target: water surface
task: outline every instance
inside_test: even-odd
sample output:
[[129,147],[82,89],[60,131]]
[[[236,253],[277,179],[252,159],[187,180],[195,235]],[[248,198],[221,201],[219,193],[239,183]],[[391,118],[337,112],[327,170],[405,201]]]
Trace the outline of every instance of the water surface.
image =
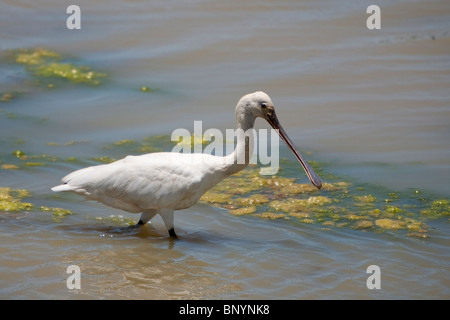
[[[155,1],[78,1],[82,11],[82,30],[67,30],[66,25],[68,3],[46,0],[31,3],[5,0],[0,5],[0,94],[14,92],[14,98],[0,104],[0,165],[15,164],[19,169],[0,169],[0,187],[29,190],[30,196],[22,200],[34,204],[34,209],[11,213],[0,212],[1,230],[0,298],[7,299],[227,299],[343,299],[404,298],[449,299],[449,215],[432,218],[421,215],[421,205],[430,206],[433,201],[450,198],[450,95],[450,5],[445,1],[378,1],[382,11],[381,31],[366,29],[368,1],[258,1],[187,1],[181,2]],[[374,195],[381,200],[397,193],[393,205],[410,206],[413,217],[427,223],[426,237],[411,236],[405,230],[372,230],[300,222],[295,219],[263,219],[254,215],[235,216],[226,209],[203,203],[177,213],[175,219],[180,241],[170,240],[159,217],[152,225],[140,230],[127,226],[127,221],[138,217],[69,195],[57,197],[49,191],[66,173],[97,162],[93,157],[124,157],[130,150],[107,147],[123,139],[141,141],[146,137],[169,134],[178,127],[193,131],[193,120],[203,120],[203,128],[234,129],[234,108],[241,95],[258,90],[266,91],[274,101],[281,123],[299,148],[323,172],[325,182],[345,181],[351,185],[350,196]],[[24,66],[7,60],[8,50],[41,47],[56,52],[67,62],[108,74],[100,86],[55,81],[52,88],[46,83],[37,83]],[[305,183],[307,178],[284,147],[281,174]],[[68,290],[66,267],[76,263],[82,270],[82,290]],[[382,279],[381,290],[369,290],[366,286],[368,265],[380,265]],[[70,209],[74,214],[55,219],[55,215],[38,209],[42,206]],[[35,159],[20,160],[13,153],[18,149]],[[261,120],[257,120],[257,128],[270,128]],[[142,93],[142,85],[156,90]],[[359,211],[349,203],[345,209]],[[27,167],[26,162],[42,164]],[[56,162],[43,156],[57,157]]]

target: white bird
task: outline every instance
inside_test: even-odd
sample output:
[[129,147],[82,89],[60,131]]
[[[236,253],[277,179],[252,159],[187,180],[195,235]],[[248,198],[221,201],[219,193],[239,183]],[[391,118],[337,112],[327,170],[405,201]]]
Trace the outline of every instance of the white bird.
[[71,191],[111,207],[117,208],[132,213],[142,213],[138,225],[144,225],[157,214],[161,216],[168,230],[170,236],[176,238],[174,227],[174,211],[192,207],[204,193],[225,178],[241,170],[248,165],[252,148],[252,140],[246,132],[254,126],[255,118],[265,118],[287,144],[301,164],[313,185],[320,189],[322,185],[320,178],[298,152],[280,124],[276,116],[273,104],[269,96],[263,92],[256,92],[243,96],[239,101],[236,107],[236,123],[237,141],[235,149],[231,154],[222,157],[199,153],[187,154],[169,152],[153,153],[137,156],[129,156],[109,164],[93,166],[78,170],[71,173],[62,179],[63,184],[53,187],[53,192]]

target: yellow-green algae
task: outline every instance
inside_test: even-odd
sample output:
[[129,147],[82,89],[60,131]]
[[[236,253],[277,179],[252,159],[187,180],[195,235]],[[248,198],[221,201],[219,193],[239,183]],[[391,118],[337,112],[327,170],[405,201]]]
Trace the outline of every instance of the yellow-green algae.
[[101,79],[105,77],[106,75],[102,73],[95,72],[86,66],[78,66],[73,64],[65,63],[58,63],[54,62],[36,66],[36,67],[31,69],[35,77],[39,77],[48,78],[54,77],[68,80],[75,83],[84,83],[92,85],[98,85],[101,83]]
[[14,99],[21,95],[22,95],[23,92],[21,91],[12,91],[8,92],[0,93],[0,102],[9,102]]
[[387,206],[385,210],[388,213],[392,214],[396,214],[404,212],[404,210],[398,207],[394,206]]
[[[6,212],[10,212],[27,211],[36,207],[32,204],[27,202],[22,202],[22,198],[30,197],[30,192],[25,189],[14,189],[7,187],[0,187],[0,211]],[[65,209],[57,208],[45,207],[41,206],[39,209],[42,211],[51,211],[59,215],[67,215],[70,211]]]
[[22,198],[29,197],[29,192],[24,189],[19,189],[15,190],[7,187],[0,187],[0,212],[15,212],[26,211],[30,210],[34,207],[33,204],[26,202],[22,202]]
[[239,215],[251,214],[256,212],[256,207],[252,206],[247,206],[249,207],[244,207],[242,208],[229,210],[229,211],[231,214],[241,216]]
[[102,156],[104,157],[97,157],[91,158],[95,161],[107,164],[107,163],[111,163],[117,160],[118,159],[111,158],[107,156]]
[[[405,231],[407,235],[422,238],[426,238],[430,229],[427,225],[425,217],[428,215],[436,217],[450,215],[450,201],[444,199],[433,201],[428,209],[418,210],[418,205],[413,205],[409,202],[419,202],[417,198],[403,200],[399,192],[390,192],[387,196],[365,193],[365,188],[354,186],[346,181],[325,182],[320,191],[308,183],[298,183],[296,179],[279,176],[259,176],[257,166],[250,166],[237,174],[226,179],[205,194],[200,200],[205,203],[227,209],[233,215],[248,215],[268,219],[293,219],[299,222],[312,224],[317,223],[327,227],[352,228],[364,230],[385,230],[391,232]],[[424,205],[423,200],[420,205]]]
[[399,220],[395,220],[386,218],[382,219],[377,219],[375,222],[376,225],[382,228],[387,229],[392,229],[396,230],[400,229],[404,229],[406,225],[405,226],[405,222]]
[[[168,151],[171,149],[164,149],[164,146],[167,145],[167,140],[171,141],[170,140],[170,136],[165,135],[163,136],[157,136],[144,138],[140,141],[128,139],[123,139],[110,144],[105,145],[103,148],[114,155],[106,155],[103,157],[110,157],[113,159],[119,159],[131,154],[137,155],[140,154],[156,152],[164,151],[164,150]],[[163,145],[162,140],[166,141]]]
[[423,215],[424,215],[431,218],[438,218],[444,216],[450,216],[450,200],[444,199],[439,199],[432,202],[430,208],[425,209],[421,211]]
[[180,137],[177,141],[172,141],[170,135],[161,135],[145,137],[140,140],[124,139],[106,145],[102,148],[109,153],[108,156],[118,159],[131,154],[136,155],[140,154],[167,151],[169,152],[173,150],[175,146],[179,147],[183,151],[189,150],[190,152],[194,152],[194,145],[200,145],[204,146],[212,142],[205,137],[192,134],[190,137]]
[[52,213],[53,221],[58,222],[62,221],[63,218],[69,215],[73,214],[74,213],[70,210],[57,207],[53,207],[41,206],[39,209],[43,212],[50,212]]
[[149,87],[145,86],[141,86],[140,91],[145,92],[151,92],[151,89]]
[[91,69],[90,67],[77,65],[66,61],[60,61],[64,59],[60,54],[44,48],[35,48],[31,49],[23,49],[9,50],[8,52],[11,61],[25,66],[27,71],[38,80],[42,80],[46,79],[45,85],[50,88],[54,87],[55,83],[48,83],[49,80],[54,79],[63,79],[73,83],[83,83],[89,85],[99,85],[107,75],[105,74]]
[[128,145],[132,144],[133,145],[137,144],[137,141],[132,140],[128,139],[124,139],[114,142],[114,145],[117,146],[127,145],[128,143]]
[[3,93],[5,94],[0,94],[1,98],[0,96],[0,101],[2,102],[6,102],[11,100],[15,96],[11,93]]
[[21,213],[39,210],[43,212],[51,212],[53,216],[53,220],[58,223],[62,218],[73,213],[70,210],[61,208],[53,207],[41,206],[37,208],[35,205],[29,202],[23,202],[22,199],[31,196],[28,190],[24,189],[14,189],[7,187],[0,187],[0,214],[11,213]]
[[157,92],[161,89],[155,88],[151,88],[147,86],[141,86],[139,90],[142,92],[149,93]]
[[253,215],[264,219],[274,220],[277,219],[284,219],[287,217],[286,214],[270,212],[265,212],[261,213],[258,213]]
[[311,215],[310,213],[304,212],[289,212],[289,215],[293,217],[295,217],[301,219],[309,219]]
[[[163,147],[167,145],[167,141],[170,140],[170,136],[166,135],[158,136],[144,138],[140,141],[125,139],[114,142],[103,147],[106,153],[110,153],[110,155],[105,155],[92,158],[90,160],[101,163],[110,163],[131,154],[139,154],[152,152],[163,151]],[[9,156],[3,156],[0,160],[0,170],[17,170],[25,168],[29,168],[43,166],[47,166],[53,163],[63,161],[72,163],[77,162],[81,164],[87,165],[86,162],[74,157],[67,158],[65,159],[47,154],[32,154],[25,150],[16,149],[16,150],[10,151]],[[81,140],[79,141],[71,141],[63,143],[49,142],[46,145],[53,147],[68,147],[87,142],[86,140]],[[170,150],[168,147],[166,151]]]
[[234,195],[221,192],[208,191],[208,192],[203,195],[201,199],[203,202],[211,204],[231,204],[232,198],[232,196]]
[[51,212],[56,216],[66,216],[72,214],[72,213],[70,210],[56,207],[52,207],[42,206],[40,208],[41,211],[46,212]]
[[25,153],[23,151],[19,150],[15,150],[12,154],[16,157],[19,158],[21,158],[25,156]]
[[50,142],[46,143],[49,146],[56,147],[60,147],[64,146],[64,147],[68,146],[72,146],[76,144],[84,144],[88,142],[87,140],[73,140],[63,143]]
[[16,150],[11,153],[12,157],[7,161],[10,163],[1,164],[0,168],[4,170],[17,170],[24,167],[34,167],[45,166],[47,162],[55,162],[59,160],[57,157],[51,156],[47,154],[43,154],[37,155],[39,154],[30,155],[26,154],[23,150]]
[[124,217],[125,216],[119,215],[111,215],[108,217],[96,217],[95,219],[98,221],[105,221],[109,223],[113,223],[119,225],[131,226],[136,224],[136,223],[133,219]]
[[0,170],[18,170],[26,168],[31,168],[36,167],[47,166],[53,163],[64,161],[69,162],[81,162],[76,158],[72,157],[65,159],[60,158],[49,154],[32,154],[22,150],[15,150],[9,153],[5,156],[0,159]]
[[28,65],[35,65],[44,63],[48,58],[56,59],[60,59],[61,57],[60,55],[52,51],[41,48],[37,48],[33,49],[23,49],[9,50],[15,60],[15,62]]
[[190,137],[190,139],[184,139],[186,138],[181,136],[177,142],[175,143],[180,147],[186,148],[193,150],[194,146],[197,145],[201,145],[208,144],[212,141],[205,139],[203,135],[201,136],[196,135],[192,134]]
[[356,222],[355,227],[359,229],[370,228],[374,226],[374,225],[373,221],[367,220],[361,220]]
[[45,164],[41,162],[27,162],[26,161],[25,166],[31,167],[44,166]]
[[373,202],[377,201],[377,198],[371,195],[364,195],[360,196],[355,196],[354,198],[356,202],[369,203],[373,203]]
[[270,201],[267,195],[258,194],[254,194],[246,198],[239,198],[235,199],[237,205],[244,206],[256,206],[256,205],[268,203]]
[[16,165],[12,164],[2,164],[1,167],[1,169],[8,170],[17,170],[20,168]]

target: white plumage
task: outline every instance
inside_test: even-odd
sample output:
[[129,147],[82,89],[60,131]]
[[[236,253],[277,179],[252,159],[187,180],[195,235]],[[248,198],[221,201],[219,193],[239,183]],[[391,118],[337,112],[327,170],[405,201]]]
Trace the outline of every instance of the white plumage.
[[[52,188],[52,191],[59,192],[71,191],[114,208],[133,213],[142,213],[138,225],[144,225],[158,213],[162,217],[170,235],[176,237],[173,221],[174,210],[180,210],[190,207],[196,203],[204,193],[226,177],[241,170],[248,164],[252,147],[243,133],[237,136],[236,148],[232,154],[222,157],[205,154],[186,154],[166,152],[127,157],[109,164],[88,167],[71,173],[62,179],[63,184]],[[262,92],[256,92],[242,97],[239,101],[236,108],[236,127],[244,132],[253,127],[256,117],[265,118],[278,131],[281,138],[287,143],[303,166],[311,182],[320,189],[321,182],[319,177],[295,149],[292,143],[277,120],[272,102],[269,96]],[[245,159],[243,162],[237,159]]]

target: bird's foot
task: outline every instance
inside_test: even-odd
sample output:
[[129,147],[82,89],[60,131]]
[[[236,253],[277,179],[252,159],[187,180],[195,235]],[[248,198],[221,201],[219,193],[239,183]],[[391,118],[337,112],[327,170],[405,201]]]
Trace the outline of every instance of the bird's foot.
[[141,220],[139,220],[137,224],[135,226],[137,227],[144,226],[146,223]]
[[170,228],[172,229],[168,230],[170,237],[175,238],[173,239],[178,239],[178,238],[175,232],[174,228]]

